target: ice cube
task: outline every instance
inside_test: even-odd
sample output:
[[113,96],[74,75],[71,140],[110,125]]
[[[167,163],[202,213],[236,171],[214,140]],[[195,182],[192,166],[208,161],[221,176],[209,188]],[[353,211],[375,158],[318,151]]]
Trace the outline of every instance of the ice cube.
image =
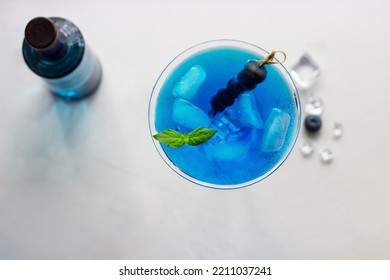
[[234,119],[230,118],[229,115],[225,114],[223,114],[219,119],[221,125],[224,126],[226,131],[233,135],[233,134],[237,134],[241,129],[241,127],[236,124],[238,123],[234,122]]
[[245,159],[247,155],[249,150],[254,142],[257,136],[255,129],[248,129],[244,137],[238,138],[231,138],[217,142],[213,141],[207,142],[204,146],[205,152],[208,157],[213,160],[228,161],[239,161]]
[[305,106],[305,110],[306,114],[321,116],[323,112],[323,102],[321,98],[320,97],[313,94],[311,94],[308,98],[307,102]]
[[264,127],[264,123],[257,108],[254,97],[252,93],[244,93],[238,96],[238,108],[239,120],[242,126],[245,127],[253,127],[259,129],[265,128]]
[[191,100],[196,94],[206,78],[206,73],[202,67],[198,65],[195,65],[188,70],[175,85],[172,92],[173,96],[177,98],[182,98],[187,100]]
[[246,145],[242,143],[238,142],[231,142],[227,141],[225,142],[221,142],[220,144],[212,146],[210,145],[205,146],[205,148],[207,155],[213,159],[221,160],[223,161],[240,160],[244,159],[247,153],[248,149]]
[[172,117],[173,121],[180,125],[190,129],[195,129],[202,126],[207,127],[210,125],[211,121],[209,117],[206,113],[196,106],[189,101],[179,98],[174,101],[172,113]]
[[242,128],[239,122],[236,118],[237,114],[235,111],[231,112],[231,108],[227,108],[224,112],[216,114],[212,119],[212,125],[217,131],[216,135],[212,138],[218,139],[219,137],[222,141],[223,140],[231,139],[240,137]]
[[298,86],[301,90],[306,90],[313,86],[320,74],[320,69],[319,67],[308,53],[304,53],[299,60],[291,69],[291,75]]
[[216,125],[212,123],[208,128],[216,130],[218,132],[207,142],[210,143],[216,144],[222,142],[220,141],[225,141],[228,137],[229,136],[228,132],[222,129],[221,128],[221,127]]
[[262,152],[275,152],[279,151],[282,147],[284,143],[290,121],[290,116],[285,112],[275,107],[270,114],[267,120],[265,125],[265,129],[262,144]]

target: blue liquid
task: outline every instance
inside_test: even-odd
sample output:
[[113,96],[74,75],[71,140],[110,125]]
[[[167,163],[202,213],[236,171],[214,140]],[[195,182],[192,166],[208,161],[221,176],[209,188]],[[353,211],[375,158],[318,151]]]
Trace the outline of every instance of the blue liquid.
[[84,39],[78,28],[72,22],[61,18],[54,17],[50,18],[54,22],[60,33],[60,38],[54,49],[49,52],[42,52],[31,47],[25,39],[23,42],[23,55],[26,63],[32,71],[43,78],[52,92],[65,99],[70,100],[74,100],[84,98],[93,92],[98,86],[100,82],[102,73],[100,64],[98,60],[85,45]]
[[[209,143],[196,146],[183,146],[176,149],[160,144],[169,159],[186,174],[200,181],[220,185],[236,185],[254,180],[271,171],[284,157],[291,149],[291,142],[295,141],[294,135],[299,120],[296,101],[284,77],[272,65],[266,65],[268,73],[266,80],[250,92],[255,97],[255,101],[263,120],[266,121],[273,109],[277,108],[287,113],[290,117],[290,121],[282,148],[275,152],[262,152],[261,146],[264,129],[243,129],[238,141],[245,143],[249,148],[244,157],[226,160],[219,160],[209,154],[210,150]],[[255,59],[261,59],[259,55],[240,48],[226,47],[219,47],[200,52],[190,57],[177,66],[168,77],[162,87],[156,103],[155,120],[155,128],[158,132],[168,129],[175,129],[181,132],[190,132],[186,128],[179,125],[172,120],[172,113],[174,98],[171,90],[184,74],[194,65],[199,65],[207,72],[207,77],[196,96],[190,101],[206,113],[211,109],[210,100],[212,96],[216,94],[219,89],[226,88],[226,83],[243,69],[248,60]]]

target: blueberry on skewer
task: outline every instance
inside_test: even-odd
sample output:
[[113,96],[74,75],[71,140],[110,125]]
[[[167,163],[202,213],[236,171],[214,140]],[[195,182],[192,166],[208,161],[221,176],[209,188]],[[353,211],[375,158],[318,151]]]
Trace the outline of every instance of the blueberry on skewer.
[[[273,61],[276,51],[272,51],[264,60],[259,61],[255,60],[251,60],[247,62],[244,69],[237,75],[237,78],[233,78],[229,80],[225,89],[221,89],[211,98],[210,103],[212,108],[209,113],[209,115],[213,116],[218,113],[224,111],[228,107],[234,104],[235,99],[242,93],[246,91],[253,90],[257,85],[261,83],[265,80],[267,75],[267,71],[264,65],[267,64],[271,64],[282,63]],[[284,62],[285,58],[285,54],[282,52],[284,56]]]

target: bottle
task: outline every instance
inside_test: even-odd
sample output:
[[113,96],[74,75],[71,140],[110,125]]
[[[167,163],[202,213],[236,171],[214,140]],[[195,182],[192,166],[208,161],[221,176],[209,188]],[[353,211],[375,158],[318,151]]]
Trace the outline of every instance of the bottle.
[[101,66],[98,59],[85,44],[84,38],[78,28],[71,22],[65,19],[56,17],[44,18],[46,17],[38,17],[31,20],[27,25],[25,29],[25,36],[22,49],[25,62],[32,71],[43,78],[52,92],[66,100],[79,100],[93,93],[99,86],[102,74]]

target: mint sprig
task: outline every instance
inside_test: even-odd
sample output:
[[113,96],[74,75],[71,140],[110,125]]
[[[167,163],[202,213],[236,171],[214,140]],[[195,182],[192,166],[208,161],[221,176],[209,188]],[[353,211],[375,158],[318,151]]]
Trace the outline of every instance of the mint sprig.
[[184,145],[184,144],[194,146],[202,144],[206,142],[214,136],[217,131],[215,130],[203,127],[199,127],[191,132],[182,134],[176,130],[168,129],[158,133],[152,136],[160,142],[169,146],[170,147],[178,148]]

